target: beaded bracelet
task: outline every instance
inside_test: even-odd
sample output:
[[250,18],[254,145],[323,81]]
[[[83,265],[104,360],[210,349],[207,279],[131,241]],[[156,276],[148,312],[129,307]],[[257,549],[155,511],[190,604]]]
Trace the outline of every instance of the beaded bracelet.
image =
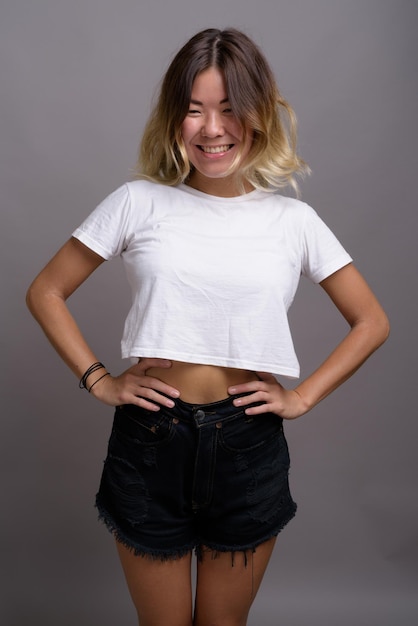
[[79,382],[79,388],[82,389],[87,389],[87,387],[86,383],[89,376],[94,372],[100,369],[105,369],[105,366],[100,362],[95,362],[88,368],[81,378]]

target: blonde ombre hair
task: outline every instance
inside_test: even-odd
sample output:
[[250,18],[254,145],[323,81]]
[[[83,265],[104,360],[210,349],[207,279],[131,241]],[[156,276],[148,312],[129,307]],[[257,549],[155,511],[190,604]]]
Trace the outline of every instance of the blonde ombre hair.
[[198,74],[211,67],[217,67],[224,75],[228,97],[233,113],[242,125],[244,135],[251,131],[253,138],[251,149],[241,164],[239,153],[230,168],[231,172],[239,161],[238,176],[242,187],[246,180],[258,189],[272,190],[289,185],[298,190],[295,175],[306,173],[309,169],[296,153],[296,118],[293,110],[280,94],[273,74],[263,54],[250,38],[243,33],[232,28],[227,30],[209,29],[199,32],[184,45],[173,59],[163,79],[158,100],[146,126],[140,146],[136,172],[139,177],[170,185],[175,185],[185,181],[194,169],[188,158],[181,134],[181,126],[189,109],[193,83]]

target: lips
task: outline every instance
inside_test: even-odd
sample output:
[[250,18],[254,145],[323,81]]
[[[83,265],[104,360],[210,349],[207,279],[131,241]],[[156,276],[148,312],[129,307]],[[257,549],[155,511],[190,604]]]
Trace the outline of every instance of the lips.
[[232,148],[234,144],[225,144],[227,145],[215,146],[210,146],[198,145],[198,148],[202,151],[209,154],[217,154],[226,152]]

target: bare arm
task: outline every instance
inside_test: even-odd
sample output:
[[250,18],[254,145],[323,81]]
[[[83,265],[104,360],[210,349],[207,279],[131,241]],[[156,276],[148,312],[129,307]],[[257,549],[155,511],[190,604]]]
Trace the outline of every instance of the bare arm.
[[320,366],[293,390],[288,390],[279,384],[271,374],[258,373],[262,381],[235,386],[229,389],[230,394],[253,391],[254,393],[241,399],[235,400],[235,404],[244,406],[257,401],[266,402],[262,406],[247,409],[247,414],[256,414],[270,410],[287,419],[299,417],[311,409],[352,375],[364,362],[387,338],[389,331],[389,322],[383,310],[362,276],[354,266],[350,264],[336,272],[320,284],[350,325],[350,331]]
[[[27,293],[27,306],[42,328],[51,343],[61,357],[79,379],[94,362],[99,360],[88,345],[67,306],[66,301],[73,292],[103,263],[104,259],[72,237],[57,253],[35,279]],[[132,367],[118,377],[107,376],[98,382],[91,391],[93,395],[107,404],[114,405],[130,403],[158,410],[159,407],[150,401],[154,400],[172,407],[171,401],[157,392],[159,391],[176,398],[179,394],[175,389],[154,378],[146,376],[146,370],[152,367],[170,367],[170,362],[160,359],[145,359],[138,364]],[[102,369],[92,374],[88,381],[89,386],[107,371]]]

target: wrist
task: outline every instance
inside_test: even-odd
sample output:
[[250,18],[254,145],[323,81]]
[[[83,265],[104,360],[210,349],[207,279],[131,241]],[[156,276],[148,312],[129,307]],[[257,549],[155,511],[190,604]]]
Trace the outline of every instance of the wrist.
[[292,390],[296,395],[298,399],[299,404],[301,408],[301,414],[307,413],[312,407],[311,403],[307,400],[297,388],[296,388]]
[[108,376],[110,376],[110,373],[106,371],[107,372],[103,373],[90,384],[87,388],[88,392],[90,393],[95,385],[101,381],[103,379]]
[[110,374],[106,369],[104,365],[100,362],[95,362],[85,371],[79,382],[79,388],[85,389],[90,393],[92,389],[97,383]]

